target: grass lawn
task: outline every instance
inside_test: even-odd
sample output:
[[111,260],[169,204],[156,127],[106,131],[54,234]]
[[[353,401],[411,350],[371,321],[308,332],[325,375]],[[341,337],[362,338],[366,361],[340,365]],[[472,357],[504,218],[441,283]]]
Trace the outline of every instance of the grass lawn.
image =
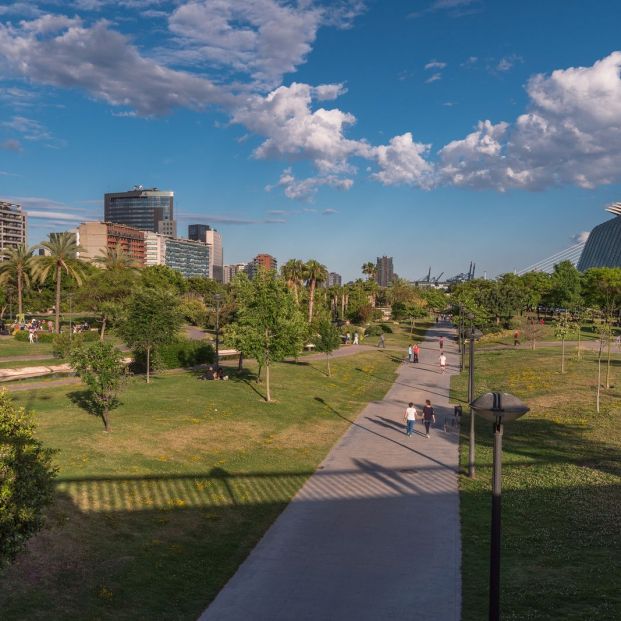
[[[476,395],[493,389],[510,392],[522,398],[532,410],[522,419],[505,427],[503,445],[502,619],[521,620],[609,620],[621,618],[621,452],[621,359],[613,360],[612,389],[602,391],[601,414],[595,413],[595,392],[597,380],[597,363],[593,354],[567,361],[567,374],[560,375],[560,351],[556,349],[512,350],[478,352],[476,359]],[[463,570],[463,621],[478,621],[487,615],[492,424],[477,420],[477,480],[461,477],[461,503]],[[460,459],[464,469],[467,463],[469,418],[464,416]],[[467,378],[466,372],[453,380],[454,397],[465,399]]]
[[51,358],[52,344],[50,343],[39,343],[31,344],[27,342],[21,342],[12,337],[0,337],[0,361],[11,356],[20,356],[34,354],[50,354]]
[[0,359],[0,369],[18,368],[34,366],[46,366],[64,364],[67,361],[60,359],[51,357],[51,354],[49,358],[38,360],[17,360],[19,361],[12,360]]
[[196,619],[349,425],[349,421],[367,402],[382,398],[394,377],[397,364],[387,352],[371,352],[332,360],[333,378],[325,377],[323,361],[274,365],[272,391],[277,403],[265,404],[261,398],[262,385],[255,385],[248,373],[227,382],[202,382],[191,372],[174,371],[156,376],[148,387],[141,378],[133,378],[121,396],[122,404],[112,415],[112,434],[104,434],[101,421],[80,407],[84,395],[80,386],[40,389],[14,395],[19,403],[35,410],[39,436],[46,445],[58,449],[58,502],[49,515],[47,528],[34,538],[4,578],[0,590],[2,620],[68,619]]

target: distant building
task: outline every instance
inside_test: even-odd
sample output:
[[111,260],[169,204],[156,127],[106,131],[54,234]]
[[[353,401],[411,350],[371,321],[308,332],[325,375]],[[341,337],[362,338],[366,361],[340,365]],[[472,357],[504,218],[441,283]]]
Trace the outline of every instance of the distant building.
[[141,186],[135,186],[131,191],[116,193],[108,193],[104,195],[104,221],[129,226],[146,231],[176,236],[176,224],[174,220],[174,193],[170,191],[161,191],[157,188],[146,189]]
[[224,277],[223,249],[222,236],[217,230],[213,229],[208,225],[199,224],[191,224],[188,228],[188,235],[189,239],[203,242],[210,246],[210,270],[209,277],[219,282],[225,282]]
[[27,223],[26,214],[20,205],[18,204],[0,200],[0,251],[10,248],[14,248],[26,244],[26,233]]
[[328,287],[337,286],[341,286],[342,284],[342,279],[341,275],[335,272],[329,272],[327,281],[327,285]]
[[378,284],[383,287],[387,287],[394,280],[393,261],[393,257],[382,256],[384,257],[377,257],[375,278]]
[[83,222],[77,229],[76,240],[81,248],[78,254],[79,259],[89,262],[99,256],[105,256],[107,249],[115,248],[120,245],[124,252],[137,262],[142,267],[145,263],[145,232],[132,227],[114,223],[104,222]]
[[183,239],[165,238],[165,265],[180,272],[184,277],[200,276],[209,277],[210,253],[210,249],[208,245],[203,242]]
[[144,232],[145,244],[145,266],[165,265],[166,241],[166,236],[158,233],[148,232]]
[[264,253],[260,253],[249,263],[248,263],[245,269],[250,279],[253,279],[258,273],[259,269],[272,270],[277,271],[277,260],[271,255]]
[[226,284],[230,283],[237,274],[244,271],[247,265],[246,263],[239,263],[235,264],[223,265],[223,282]]
[[605,209],[616,217],[596,226],[591,232],[582,251],[577,267],[582,272],[594,267],[621,267],[621,203],[614,203]]

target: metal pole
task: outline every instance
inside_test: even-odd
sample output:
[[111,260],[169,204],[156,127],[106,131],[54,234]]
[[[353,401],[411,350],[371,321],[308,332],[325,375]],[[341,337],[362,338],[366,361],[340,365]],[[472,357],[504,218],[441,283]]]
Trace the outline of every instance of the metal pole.
[[464,350],[465,342],[464,325],[463,310],[463,306],[460,306],[460,314],[459,337],[460,363],[460,372],[463,372],[464,366]]
[[[470,407],[470,421],[469,440],[468,463],[468,478],[475,478],[476,473],[475,470],[475,416],[472,407]],[[469,346],[469,372],[468,395],[468,402],[471,403],[474,398],[474,327],[472,323],[471,324]]]
[[219,368],[219,307],[220,301],[219,296],[216,300],[216,353],[215,357],[216,365],[216,373]]
[[492,496],[490,559],[489,606],[489,621],[499,621],[500,617],[500,572],[501,518],[501,478],[502,456],[502,444],[503,426],[500,418],[497,418],[494,429]]

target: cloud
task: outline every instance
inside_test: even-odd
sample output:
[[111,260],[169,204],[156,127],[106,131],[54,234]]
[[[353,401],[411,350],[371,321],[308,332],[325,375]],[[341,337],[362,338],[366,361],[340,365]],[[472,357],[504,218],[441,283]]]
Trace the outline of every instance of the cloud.
[[410,13],[407,17],[414,18],[421,17],[427,14],[437,12],[444,12],[451,17],[459,17],[479,12],[480,8],[481,0],[434,0],[427,8]]
[[438,69],[440,70],[445,68],[447,65],[447,63],[435,60],[431,60],[433,61],[428,62],[424,67],[425,70]]
[[[353,179],[339,177],[335,175],[331,175],[311,177],[301,180],[296,179],[293,174],[291,168],[287,168],[282,174],[277,184],[265,186],[267,191],[271,191],[277,188],[284,188],[284,193],[288,198],[302,200],[310,200],[316,193],[320,187],[326,186],[343,190],[349,190],[353,185]],[[306,209],[303,211],[316,211]]]
[[434,74],[430,76],[426,81],[425,79],[425,83],[432,83],[436,81],[441,80],[442,76],[442,74],[440,73],[434,73]]
[[329,216],[335,214],[339,212],[335,209],[331,208],[326,208],[320,213],[325,216]]
[[519,63],[523,63],[523,58],[516,54],[511,54],[513,55],[502,57],[495,67],[495,71],[504,72],[508,71],[512,68]]
[[21,116],[13,116],[10,120],[2,122],[3,127],[22,134],[24,139],[31,141],[51,140],[52,136],[46,127],[36,120]]
[[6,171],[0,170],[0,176],[9,176],[13,177],[20,176],[15,173],[13,173]]
[[571,237],[571,241],[576,244],[581,243],[585,243],[589,237],[590,233],[589,231],[584,231],[577,233]]
[[16,152],[22,152],[23,148],[19,140],[11,139],[7,139],[0,143],[0,149],[5,150]]

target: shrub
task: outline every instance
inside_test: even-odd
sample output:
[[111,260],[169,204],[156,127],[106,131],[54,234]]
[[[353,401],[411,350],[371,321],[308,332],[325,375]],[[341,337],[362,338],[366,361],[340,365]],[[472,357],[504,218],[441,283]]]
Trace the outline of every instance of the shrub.
[[384,323],[379,324],[379,325],[381,329],[384,333],[393,333],[393,330],[391,326],[385,323]]
[[[168,369],[183,367],[189,367],[205,363],[213,363],[215,360],[215,352],[213,346],[199,341],[179,340],[166,345],[159,346],[154,351],[152,355],[152,367]],[[146,369],[146,355],[141,352],[135,352],[132,370],[143,373]]]
[[[39,331],[37,334],[39,343],[54,343],[57,336],[67,336],[69,336],[69,332],[61,332],[61,335],[58,335],[54,333],[44,332]],[[73,339],[77,336],[81,337],[84,342],[95,342],[99,337],[99,333],[96,331],[89,331],[73,335]],[[29,338],[28,331],[24,330],[21,330],[15,333],[15,340],[22,342],[28,342]]]
[[42,527],[44,519],[44,509],[53,502],[55,469],[51,464],[53,451],[45,448],[34,436],[35,426],[30,416],[24,409],[16,406],[6,390],[0,390],[0,567],[9,564],[24,546],[27,540]]
[[375,324],[370,326],[365,330],[365,335],[368,336],[380,336],[384,332],[379,324]]

